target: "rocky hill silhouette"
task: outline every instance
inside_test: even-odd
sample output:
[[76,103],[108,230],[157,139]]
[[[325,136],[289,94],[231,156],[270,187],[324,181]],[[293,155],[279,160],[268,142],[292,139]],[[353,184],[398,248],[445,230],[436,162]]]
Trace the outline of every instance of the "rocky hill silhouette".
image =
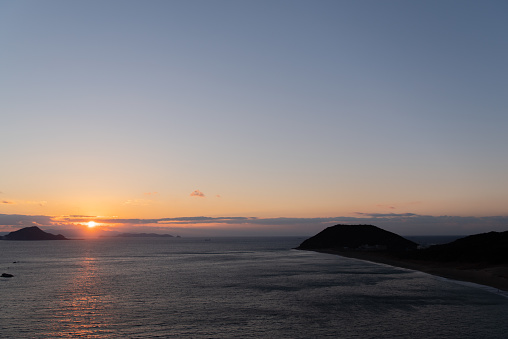
[[404,259],[438,262],[452,262],[498,264],[508,264],[508,231],[502,232],[491,232],[467,236],[446,244],[434,245],[424,249],[417,249],[417,244],[396,234],[371,225],[336,225],[327,228],[314,236],[304,241],[297,249],[308,250],[358,251],[373,250],[391,252],[399,258]]
[[11,232],[8,234],[2,237],[2,240],[70,240],[60,234],[56,235],[43,231],[39,227],[35,226],[27,227],[16,231]]
[[492,232],[473,235],[456,240],[450,243],[430,246],[429,248],[417,251],[414,253],[406,253],[407,257],[412,259],[442,262],[460,262],[477,263],[500,264],[508,264],[508,231],[503,232]]
[[297,249],[308,250],[352,250],[356,249],[361,250],[385,250],[389,251],[414,250],[419,245],[396,234],[372,225],[339,225],[329,227],[312,237],[304,241]]

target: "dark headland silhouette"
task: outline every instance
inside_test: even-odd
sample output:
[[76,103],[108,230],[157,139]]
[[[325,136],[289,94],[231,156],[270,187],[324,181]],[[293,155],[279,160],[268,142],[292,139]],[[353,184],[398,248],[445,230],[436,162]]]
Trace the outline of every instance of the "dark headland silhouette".
[[316,235],[304,241],[298,248],[304,250],[328,249],[341,250],[357,249],[358,250],[389,250],[387,251],[414,250],[419,245],[394,233],[382,229],[372,225],[336,225],[325,229]]
[[28,240],[32,241],[41,240],[70,240],[64,236],[60,234],[56,235],[43,231],[39,227],[35,226],[26,227],[16,231],[11,232],[8,234],[0,238],[0,240]]
[[386,231],[372,225],[336,225],[327,228],[314,236],[301,243],[296,249],[330,253],[417,270],[451,279],[468,281],[491,286],[508,291],[508,231],[502,232],[491,232],[468,236],[446,244],[436,245],[425,248],[419,249],[417,244],[391,232]]
[[453,262],[476,263],[483,263],[487,265],[494,265],[501,264],[508,265],[508,231],[503,232],[491,232],[473,235],[458,239],[448,244],[435,245],[416,252],[406,253],[406,257],[414,259],[435,261],[440,262]]

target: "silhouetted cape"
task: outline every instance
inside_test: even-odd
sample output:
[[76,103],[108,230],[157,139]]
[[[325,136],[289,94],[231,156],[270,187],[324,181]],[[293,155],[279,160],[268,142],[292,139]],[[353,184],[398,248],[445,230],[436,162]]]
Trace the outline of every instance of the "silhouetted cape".
[[396,251],[405,250],[413,250],[417,248],[417,244],[396,234],[372,225],[336,225],[327,228],[314,236],[304,241],[297,249],[306,250],[341,250],[364,249]]

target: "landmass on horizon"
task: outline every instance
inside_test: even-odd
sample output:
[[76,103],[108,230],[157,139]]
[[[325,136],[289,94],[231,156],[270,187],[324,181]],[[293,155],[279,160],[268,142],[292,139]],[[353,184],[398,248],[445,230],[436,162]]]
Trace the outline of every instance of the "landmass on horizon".
[[0,236],[0,240],[11,240],[30,241],[53,240],[71,240],[60,234],[56,235],[43,231],[39,227],[35,226],[30,226],[32,227],[27,227],[11,232],[4,236]]
[[100,236],[103,237],[116,237],[116,238],[120,237],[129,238],[148,237],[175,237],[172,235],[168,234],[148,233],[122,233],[117,235],[111,236]]
[[[9,233],[3,236],[0,236],[0,240],[72,240],[68,238],[61,234],[55,235],[49,232],[43,231],[39,227],[35,226],[27,227]],[[175,236],[168,234],[146,233],[119,233],[121,234],[109,235],[102,235],[99,237],[106,238],[145,238],[150,237],[167,238],[171,238]],[[181,238],[178,235],[177,238]]]
[[336,225],[327,228],[314,236],[304,241],[296,248],[302,250],[309,250],[333,254],[376,262],[416,270],[451,279],[467,281],[494,287],[508,291],[508,231],[502,232],[491,232],[468,236],[454,241],[450,243],[430,246],[426,248],[418,248],[417,244],[398,235],[384,230],[372,225]]

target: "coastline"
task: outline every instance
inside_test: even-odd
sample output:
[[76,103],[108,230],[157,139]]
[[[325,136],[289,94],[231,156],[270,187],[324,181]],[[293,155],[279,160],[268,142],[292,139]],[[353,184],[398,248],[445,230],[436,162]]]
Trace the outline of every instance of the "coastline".
[[402,268],[410,269],[453,280],[463,281],[492,287],[503,291],[508,292],[508,266],[504,265],[491,265],[472,263],[459,263],[455,262],[445,263],[404,259],[396,257],[385,252],[367,251],[339,251],[328,249],[314,249],[310,251],[336,255],[379,263]]

